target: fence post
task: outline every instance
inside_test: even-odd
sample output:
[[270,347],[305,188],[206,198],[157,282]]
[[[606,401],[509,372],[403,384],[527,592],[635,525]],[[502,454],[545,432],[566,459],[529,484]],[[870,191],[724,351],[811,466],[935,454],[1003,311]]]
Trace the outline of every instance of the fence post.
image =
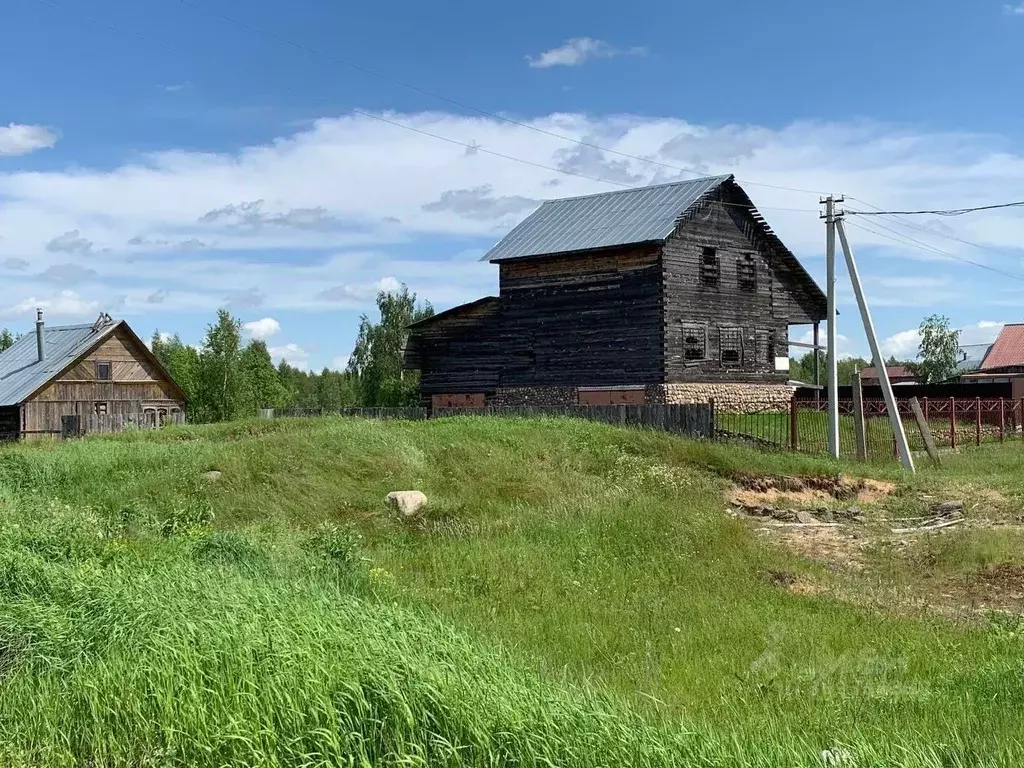
[[913,397],[909,399],[909,404],[917,424],[928,455],[936,465],[940,464],[939,456],[934,443],[929,422],[926,419],[920,404],[917,398]]
[[981,402],[981,398],[977,397],[975,402],[976,408],[976,445],[980,446],[982,441],[982,425]]
[[1005,442],[1005,399],[1001,397],[999,401],[999,436],[1000,442]]
[[951,397],[949,403],[951,435],[950,434],[951,445],[951,449],[955,450],[957,445],[957,432],[955,411],[956,405],[956,401],[954,397]]
[[865,418],[862,385],[860,374],[855,374],[852,381],[853,411],[854,434],[855,438],[856,458],[861,461],[867,461],[866,419]]
[[929,399],[926,395],[922,400],[921,404],[923,409],[923,416],[926,422],[930,422],[929,420],[930,418]]
[[798,402],[795,392],[790,401],[790,447],[793,452],[799,452],[799,423]]
[[715,405],[715,397],[710,397],[707,402],[710,414],[710,432],[709,439],[713,440],[717,439],[717,428],[716,421],[717,415]]

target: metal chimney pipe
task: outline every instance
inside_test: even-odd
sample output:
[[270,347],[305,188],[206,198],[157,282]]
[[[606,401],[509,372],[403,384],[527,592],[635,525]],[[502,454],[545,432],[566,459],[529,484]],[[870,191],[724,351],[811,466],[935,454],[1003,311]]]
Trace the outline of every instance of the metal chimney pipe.
[[36,329],[37,351],[38,362],[42,362],[45,360],[44,327],[43,312],[41,308],[37,308],[37,314]]

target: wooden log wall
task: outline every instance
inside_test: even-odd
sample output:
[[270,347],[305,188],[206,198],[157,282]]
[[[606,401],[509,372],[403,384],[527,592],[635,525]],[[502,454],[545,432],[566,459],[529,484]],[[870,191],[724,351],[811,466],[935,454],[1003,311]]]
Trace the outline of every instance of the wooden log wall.
[[502,310],[499,340],[504,362],[500,383],[503,388],[534,386],[607,386],[653,382],[661,380],[663,342],[661,276],[658,247],[610,249],[588,253],[500,263],[500,291]]
[[502,359],[502,351],[498,332],[499,302],[495,300],[450,315],[414,330],[410,337],[405,356],[405,367],[420,369],[420,393],[429,400],[431,396],[467,393],[491,394],[498,388]]
[[[775,357],[788,356],[788,324],[810,322],[793,297],[795,276],[789,271],[782,273],[777,269],[780,259],[764,238],[755,237],[756,223],[738,199],[721,190],[718,200],[711,200],[695,208],[661,249],[665,291],[664,335],[665,382],[711,381],[786,382],[789,373],[775,371]],[[718,278],[713,285],[702,279],[701,260],[713,253],[718,262]],[[685,339],[696,332],[705,352],[703,358],[687,355]],[[740,349],[734,352],[738,338]]]

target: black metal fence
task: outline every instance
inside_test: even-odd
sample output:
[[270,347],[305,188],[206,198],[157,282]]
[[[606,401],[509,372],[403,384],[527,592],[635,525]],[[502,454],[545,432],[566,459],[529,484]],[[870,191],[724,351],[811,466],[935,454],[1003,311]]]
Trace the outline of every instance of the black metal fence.
[[697,438],[710,439],[714,434],[714,417],[712,404],[673,405],[644,404],[640,405],[578,406],[536,406],[469,408],[357,408],[334,410],[308,409],[263,409],[260,415],[266,418],[299,417],[335,415],[390,420],[420,420],[462,416],[487,416],[529,418],[534,417],[561,417],[576,418],[624,426],[654,429]]

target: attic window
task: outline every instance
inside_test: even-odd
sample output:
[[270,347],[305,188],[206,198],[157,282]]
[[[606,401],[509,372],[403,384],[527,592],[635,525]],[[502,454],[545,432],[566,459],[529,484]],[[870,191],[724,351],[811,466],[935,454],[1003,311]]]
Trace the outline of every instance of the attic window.
[[757,268],[755,258],[753,254],[747,253],[741,256],[737,264],[737,279],[739,290],[747,292],[756,292],[757,288]]
[[719,285],[720,273],[720,264],[716,249],[712,247],[704,247],[701,258],[699,276],[701,285],[707,287],[716,287]]
[[741,364],[742,358],[742,333],[740,328],[722,328],[720,331],[720,353],[722,365],[737,365]]
[[691,361],[698,361],[706,359],[707,337],[707,332],[705,327],[693,325],[683,325],[682,330],[683,352],[684,360]]
[[96,379],[100,381],[109,381],[111,378],[111,362],[96,362],[95,366],[96,374]]

